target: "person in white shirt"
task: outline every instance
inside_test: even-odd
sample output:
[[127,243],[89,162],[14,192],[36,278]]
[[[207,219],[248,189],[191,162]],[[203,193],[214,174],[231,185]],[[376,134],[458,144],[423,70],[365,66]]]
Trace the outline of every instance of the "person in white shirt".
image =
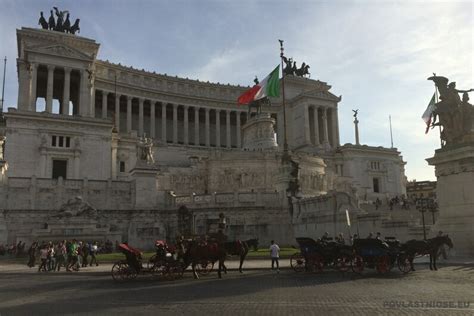
[[276,262],[277,273],[279,273],[279,253],[280,249],[278,245],[276,244],[275,243],[273,239],[271,242],[270,250],[270,254],[272,262],[271,266],[272,270],[274,270],[274,266]]

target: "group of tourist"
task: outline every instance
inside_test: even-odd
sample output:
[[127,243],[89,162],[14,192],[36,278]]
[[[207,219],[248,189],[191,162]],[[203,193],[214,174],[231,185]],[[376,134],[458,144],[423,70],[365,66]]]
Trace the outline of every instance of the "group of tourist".
[[0,256],[8,255],[15,256],[19,256],[23,254],[24,252],[25,247],[25,243],[21,241],[19,241],[18,244],[13,243],[9,245],[10,244],[2,245],[4,244],[0,244]]
[[98,241],[92,242],[84,242],[73,239],[56,242],[33,242],[28,251],[29,260],[27,264],[30,268],[35,267],[38,258],[40,258],[38,272],[60,271],[63,266],[68,272],[75,271],[79,271],[80,268],[94,265],[98,267],[97,255],[100,249]]
[[[400,206],[402,210],[403,209],[408,210],[410,209],[410,203],[413,202],[408,200],[405,195],[401,195],[403,196],[396,196],[391,198],[387,198],[387,203],[391,211],[392,210],[393,210],[395,206]],[[375,201],[373,201],[376,210],[378,210],[382,205],[382,200],[381,200],[377,197]]]

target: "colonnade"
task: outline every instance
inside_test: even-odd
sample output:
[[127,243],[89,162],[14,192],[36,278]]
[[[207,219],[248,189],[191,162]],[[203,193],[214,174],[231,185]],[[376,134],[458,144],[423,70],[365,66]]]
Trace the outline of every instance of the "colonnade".
[[53,99],[58,99],[60,104],[59,114],[68,115],[71,100],[74,108],[72,113],[84,116],[93,116],[93,92],[91,79],[86,69],[57,66],[48,64],[31,62],[27,64],[25,70],[19,70],[25,72],[26,76],[19,75],[25,82],[21,83],[26,85],[26,93],[20,86],[19,93],[19,108],[31,111],[37,111],[36,105],[38,97],[45,97],[45,106],[44,111],[48,113],[53,113]]
[[[248,120],[247,111],[241,110],[212,108],[177,104],[134,96],[126,95],[104,90],[96,90],[97,110],[96,116],[105,119],[111,116],[111,108],[113,111],[114,125],[118,132],[129,133],[136,129],[138,136],[157,138],[164,142],[178,144],[223,147],[229,148],[241,146],[241,126]],[[133,123],[138,111],[138,121],[135,129]],[[126,111],[122,111],[121,104],[126,104]],[[161,123],[157,122],[161,115]],[[125,127],[120,125],[125,121]],[[111,107],[110,100],[114,100]],[[213,120],[211,125],[211,113]],[[192,130],[189,125],[194,126]],[[145,114],[145,104],[147,109]],[[210,131],[214,131],[213,136]]]
[[339,140],[338,115],[337,108],[312,105],[305,105],[305,118],[306,136],[307,142],[315,146],[325,146],[336,147],[340,145]]

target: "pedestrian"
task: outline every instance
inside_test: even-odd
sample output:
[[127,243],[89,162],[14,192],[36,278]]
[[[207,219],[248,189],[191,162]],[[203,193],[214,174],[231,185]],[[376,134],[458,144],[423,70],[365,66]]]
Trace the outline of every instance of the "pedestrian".
[[48,251],[49,253],[48,248],[46,245],[43,245],[40,250],[40,258],[41,262],[39,268],[38,267],[38,272],[41,272],[42,269],[45,273],[47,270],[47,269]]
[[56,259],[54,246],[52,242],[49,242],[48,247],[48,256],[47,265],[48,271],[54,271],[56,266]]
[[67,267],[66,260],[66,255],[67,253],[65,243],[61,242],[58,245],[56,253],[56,267],[58,272],[60,271],[61,265],[65,267]]
[[91,267],[94,262],[97,267],[99,265],[97,261],[96,254],[97,256],[98,248],[97,241],[96,241],[91,245],[90,252],[91,258],[90,263],[90,265]]
[[88,265],[89,247],[89,243],[85,242],[82,247],[81,253],[82,257],[82,262],[81,266],[83,267],[87,267]]
[[[442,256],[444,260],[447,260],[447,256],[446,249],[444,244],[443,244],[441,245],[440,246],[438,250],[437,256],[438,260]],[[441,237],[443,236],[443,232],[440,230],[438,233],[437,237]]]
[[280,249],[278,245],[272,239],[270,249],[271,263],[272,261],[271,266],[272,270],[274,270],[274,266],[276,262],[276,270],[278,274],[279,272],[279,255]]
[[382,233],[378,232],[376,234],[376,239],[381,240],[382,240],[381,234]]
[[30,268],[35,266],[36,258],[36,252],[38,244],[37,242],[33,242],[28,251],[29,259],[29,260],[27,264]]

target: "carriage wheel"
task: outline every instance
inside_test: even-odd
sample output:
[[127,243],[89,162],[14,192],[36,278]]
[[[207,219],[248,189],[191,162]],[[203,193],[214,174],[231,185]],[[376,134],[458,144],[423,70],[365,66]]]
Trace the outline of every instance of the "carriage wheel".
[[346,256],[341,256],[336,259],[336,268],[341,272],[347,272],[349,269],[351,264],[351,260]]
[[357,255],[353,257],[351,261],[351,268],[353,272],[360,274],[363,272],[365,263],[364,264],[364,260],[361,256]]
[[156,261],[155,261],[151,267],[149,269],[152,274],[153,277],[161,277],[165,276],[167,272],[167,268],[164,262],[160,260]]
[[381,274],[385,274],[389,272],[390,270],[390,259],[388,255],[384,255],[379,257],[376,262],[376,268],[377,272]]
[[305,271],[306,263],[306,261],[304,257],[301,253],[296,253],[292,255],[290,259],[290,264],[294,271],[297,272],[301,272]]
[[151,257],[150,258],[147,263],[147,269],[150,270],[154,267],[155,263],[156,259],[157,261],[157,256],[156,254]]
[[316,273],[320,273],[323,271],[324,265],[324,259],[319,255],[315,255],[311,257],[310,262],[311,267],[311,271]]
[[203,276],[207,275],[212,271],[214,266],[214,262],[206,261],[202,261],[196,265],[196,270],[199,275]]
[[405,274],[411,271],[411,265],[409,257],[406,255],[400,255],[398,258],[398,267],[401,272]]
[[183,269],[181,265],[181,264],[177,263],[179,264],[174,264],[168,267],[169,278],[173,280],[182,278],[184,270]]
[[114,281],[124,281],[126,278],[125,273],[126,275],[126,269],[124,269],[124,266],[122,261],[121,261],[114,263],[111,270],[111,274]]

